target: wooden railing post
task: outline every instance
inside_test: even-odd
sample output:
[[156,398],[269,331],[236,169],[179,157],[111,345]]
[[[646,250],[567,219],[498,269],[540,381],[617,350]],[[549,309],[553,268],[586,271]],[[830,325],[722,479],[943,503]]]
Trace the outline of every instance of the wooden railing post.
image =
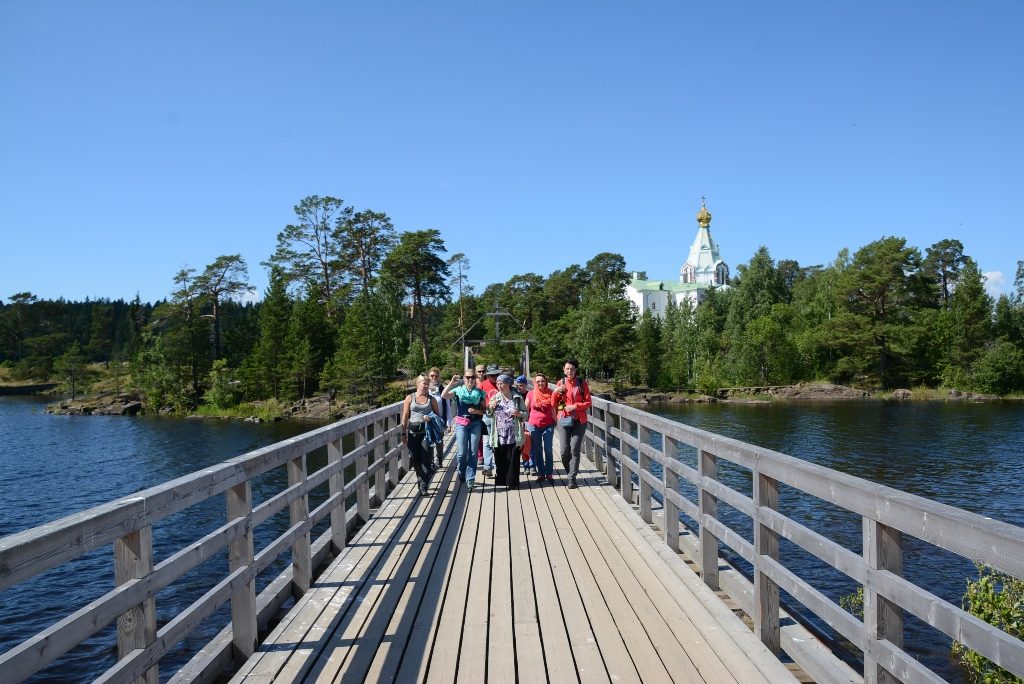
[[664,508],[664,541],[674,551],[678,552],[680,548],[679,543],[679,520],[680,510],[678,506],[670,500],[669,492],[679,493],[679,478],[677,473],[668,466],[668,464],[677,462],[678,442],[664,433],[662,439],[662,451],[665,463],[664,474],[665,485]]
[[[255,576],[246,583],[233,592],[231,597],[232,633],[235,659],[240,664],[254,653],[257,641],[257,624]],[[252,510],[251,481],[246,481],[228,489],[226,493],[228,521],[249,516]],[[228,551],[230,572],[251,565],[254,561],[253,529],[249,526],[244,534],[230,542]]]
[[698,477],[700,482],[698,502],[700,518],[699,522],[700,562],[702,577],[705,584],[713,590],[719,590],[719,541],[707,528],[704,520],[717,518],[718,499],[703,488],[703,478],[717,479],[717,455],[700,449],[698,457]]
[[[387,495],[386,484],[386,474],[385,470],[387,463],[385,462],[376,472],[374,478],[374,496],[377,507],[381,506]],[[386,459],[386,444],[380,443],[374,449],[374,462]],[[384,431],[385,423],[383,418],[373,422],[374,438],[382,436]]]
[[[870,568],[885,570],[899,576],[903,576],[902,535],[900,531],[865,517],[863,521],[863,554],[865,562]],[[883,639],[902,649],[904,636],[904,622],[902,608],[867,587],[864,587],[864,623],[868,639],[875,640]],[[869,684],[888,684],[898,682],[897,678],[887,671],[865,651],[864,658],[864,681]]]
[[[623,441],[620,436],[618,443],[617,455],[620,467],[618,481],[620,493],[623,498],[627,503],[631,504],[635,501],[631,471],[623,465],[624,461],[629,457],[625,452]],[[617,414],[612,414],[612,420],[620,434],[626,430],[623,418]]]
[[[291,554],[293,575],[292,579],[293,593],[297,599],[309,590],[312,579],[312,560],[310,535],[308,531],[293,541]],[[289,487],[306,482],[307,472],[307,458],[305,453],[296,458],[289,460],[287,465],[288,481]],[[304,494],[289,504],[290,527],[305,522],[309,517],[309,503],[308,494]]]
[[762,506],[778,511],[779,493],[779,485],[778,481],[763,475],[754,469],[753,478],[755,507],[757,511],[754,528],[755,563],[754,568],[754,622],[755,634],[773,653],[779,654],[781,645],[779,602],[779,587],[765,575],[762,569],[762,556],[777,560],[779,556],[779,535],[762,522],[759,510]]
[[[590,445],[592,460],[599,472],[605,472],[605,461],[603,451],[598,443],[598,427],[589,424],[591,439]],[[606,413],[603,409],[592,408],[592,413],[597,416],[598,420],[604,421]]]
[[[340,499],[331,511],[330,520],[333,547],[336,554],[347,546],[347,507],[345,499],[341,494],[344,490],[345,484],[344,468],[339,468],[337,472],[329,478],[329,496],[339,495]],[[328,463],[333,464],[341,462],[344,455],[341,437],[328,443]]]
[[[384,453],[389,460],[387,467],[388,481],[392,489],[396,488],[402,476],[401,463],[406,458],[405,455],[408,450],[403,448],[399,450],[401,456],[391,457],[387,456],[391,451],[393,440],[390,434],[391,424],[396,421],[392,418],[384,418],[384,434],[389,436],[385,437]],[[432,459],[433,451],[428,455]]]
[[[369,458],[366,452],[356,458],[356,477],[363,476],[361,483],[357,487],[356,491],[357,505],[357,512],[359,516],[364,523],[368,521],[370,517],[369,481],[366,475],[369,465]],[[357,449],[362,446],[366,445],[368,441],[367,434],[369,426],[362,426],[355,433],[355,445]]]
[[[638,450],[638,462],[640,471],[639,480],[640,515],[644,521],[650,524],[653,520],[652,515],[652,488],[644,479],[643,474],[650,469],[651,459],[642,448]],[[637,422],[637,434],[640,445],[650,446],[650,432],[647,427]]]
[[612,416],[611,412],[605,411],[604,416],[605,421],[603,431],[603,439],[601,443],[601,447],[606,459],[606,476],[610,486],[615,487],[619,486],[619,472],[615,470],[616,457],[610,445],[610,431]]
[[[115,584],[119,586],[133,579],[142,578],[153,571],[152,526],[147,526],[114,541],[114,556]],[[134,650],[144,648],[154,641],[156,637],[155,597],[151,597],[141,604],[135,606],[124,613],[117,620],[118,659],[124,658]],[[154,665],[136,682],[146,684],[158,684],[159,680],[158,666]]]

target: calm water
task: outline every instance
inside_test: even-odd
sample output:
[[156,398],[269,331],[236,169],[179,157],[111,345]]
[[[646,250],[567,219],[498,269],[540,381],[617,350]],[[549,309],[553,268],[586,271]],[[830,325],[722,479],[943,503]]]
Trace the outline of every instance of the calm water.
[[[818,464],[1012,524],[1024,527],[1024,404],[1017,402],[980,404],[928,403],[865,402],[724,404],[659,406],[651,411],[697,427],[779,451]],[[914,583],[959,606],[967,577],[977,577],[972,563],[912,538],[904,537],[905,573]],[[793,519],[860,554],[861,548],[861,519],[856,516],[785,486],[780,491],[780,509]],[[915,618],[906,618],[906,649],[935,671],[953,682],[964,678],[949,656],[949,639]],[[856,591],[855,583],[783,539],[780,552],[784,564],[833,600]],[[752,482],[748,471],[729,465],[723,467],[720,459],[719,474],[731,486],[750,497]],[[751,519],[720,503],[720,516],[736,531],[752,542]],[[694,489],[685,484],[679,491],[695,502]],[[695,453],[681,453],[682,459],[695,468]]]
[[[897,404],[858,402],[837,404],[695,405],[656,409],[662,415],[1008,522],[1024,526],[1024,404]],[[310,425],[285,423],[255,425],[242,422],[148,418],[50,416],[42,413],[43,400],[0,396],[0,466],[5,476],[0,482],[0,537],[137,491],[309,429]],[[114,587],[110,546],[0,594],[0,653]],[[906,574],[914,581],[958,605],[966,578],[975,572],[969,564],[910,539],[906,545]],[[783,488],[781,508],[785,514],[860,552],[860,519]],[[225,521],[223,496],[158,524],[153,534],[157,562]],[[89,681],[116,661],[110,627],[37,676],[38,681]],[[157,596],[158,625],[164,624],[225,574],[226,560],[221,553]],[[784,563],[833,599],[854,592],[854,584],[784,541],[782,551]],[[927,627],[908,619],[908,649],[949,680],[962,679],[948,657],[948,641]],[[198,634],[175,648],[162,671],[164,679],[228,621],[224,609],[207,621]],[[282,488],[283,473],[273,473],[253,485],[256,503]],[[739,469],[719,468],[724,481],[748,494],[750,476]],[[720,516],[750,540],[750,520],[722,505]],[[257,530],[257,547],[286,526],[285,518]],[[680,456],[693,465],[691,453]]]

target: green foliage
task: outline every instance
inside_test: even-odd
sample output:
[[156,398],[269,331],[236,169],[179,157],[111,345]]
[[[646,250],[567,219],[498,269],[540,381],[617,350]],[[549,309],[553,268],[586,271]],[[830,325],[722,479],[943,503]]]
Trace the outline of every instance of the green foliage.
[[[1000,573],[986,566],[978,565],[978,580],[968,579],[963,602],[964,610],[1018,639],[1024,639],[1024,580]],[[954,642],[952,650],[954,655],[964,667],[971,682],[989,684],[1019,684],[1024,681],[959,642]]]
[[1000,340],[986,350],[979,359],[975,365],[973,373],[970,378],[970,388],[978,391],[1003,395],[1020,390],[1024,385],[1024,351],[1007,341]]
[[227,366],[227,362],[221,359],[215,360],[209,374],[208,383],[208,388],[204,394],[203,399],[209,405],[219,409],[223,409],[236,405],[238,401],[239,390],[234,371]]
[[78,392],[84,389],[90,375],[87,368],[88,360],[76,342],[69,349],[55,360],[53,370],[54,374],[59,380],[59,388],[71,395],[71,400],[75,399]]
[[855,616],[863,619],[864,615],[864,591],[863,587],[858,587],[856,591],[852,594],[840,597],[839,602],[840,607],[846,610]]

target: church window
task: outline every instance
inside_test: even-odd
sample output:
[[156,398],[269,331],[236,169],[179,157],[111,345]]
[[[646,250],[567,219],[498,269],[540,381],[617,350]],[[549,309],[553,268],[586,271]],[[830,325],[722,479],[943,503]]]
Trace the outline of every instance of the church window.
[[723,285],[727,284],[729,275],[728,272],[728,267],[723,263],[719,263],[716,268],[715,277],[715,283],[718,285]]

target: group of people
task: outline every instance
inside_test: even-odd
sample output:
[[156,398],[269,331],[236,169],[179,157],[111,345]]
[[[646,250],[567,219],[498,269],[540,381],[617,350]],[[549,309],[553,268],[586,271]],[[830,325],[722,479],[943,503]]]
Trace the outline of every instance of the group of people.
[[441,386],[439,369],[435,368],[417,378],[416,389],[404,402],[402,414],[402,441],[409,447],[411,463],[417,475],[420,494],[427,495],[429,478],[441,464],[443,432],[455,428],[458,476],[472,492],[479,464],[483,466],[485,476],[493,477],[496,485],[513,489],[519,486],[520,461],[519,453],[528,440],[537,482],[554,481],[553,435],[556,429],[561,430],[561,460],[568,477],[567,487],[575,490],[581,450],[591,399],[589,386],[578,374],[578,362],[570,357],[563,365],[564,376],[552,388],[545,374],[538,373],[533,376],[533,389],[529,389],[526,376],[516,378],[496,367],[479,365],[451,378],[447,385]]

